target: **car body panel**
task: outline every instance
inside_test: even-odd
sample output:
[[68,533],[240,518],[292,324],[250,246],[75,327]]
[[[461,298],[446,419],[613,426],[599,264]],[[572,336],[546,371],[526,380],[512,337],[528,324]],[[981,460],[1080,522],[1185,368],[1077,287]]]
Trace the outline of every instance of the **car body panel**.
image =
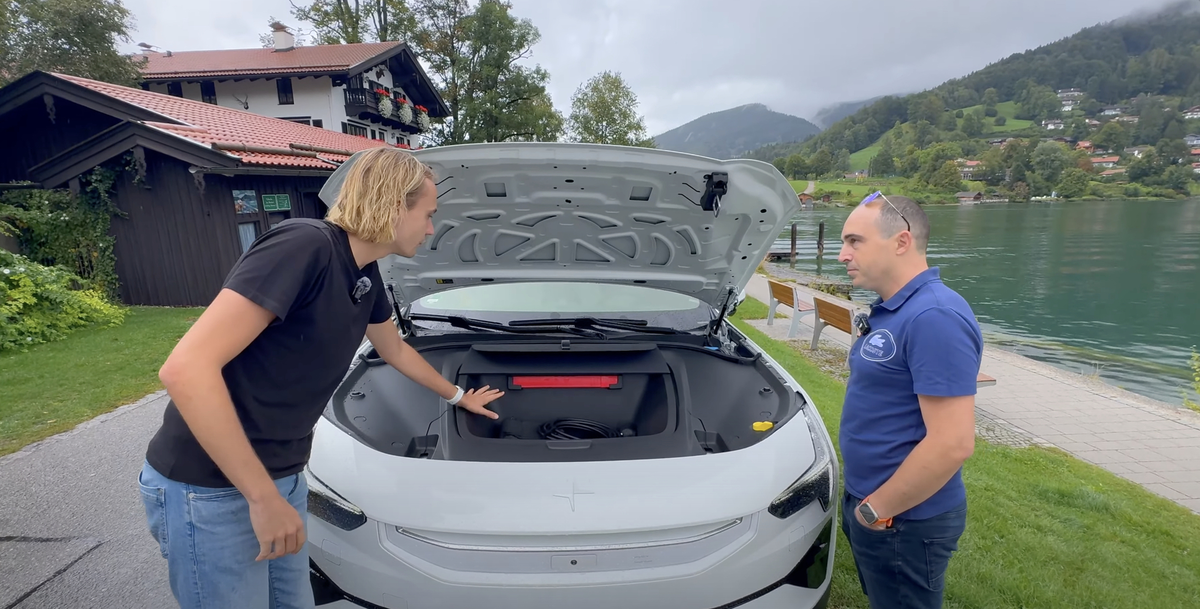
[[[799,207],[793,188],[772,164],[753,160],[720,160],[663,150],[592,144],[532,143],[488,143],[430,148],[414,154],[436,172],[439,203],[434,219],[435,232],[412,259],[393,255],[380,262],[381,272],[407,303],[439,291],[482,282],[581,281],[649,285],[688,294],[717,307],[744,287],[782,229]],[[703,201],[708,175],[718,180],[727,175],[727,191],[713,210],[705,210]],[[336,200],[337,178],[321,192],[325,201]]]

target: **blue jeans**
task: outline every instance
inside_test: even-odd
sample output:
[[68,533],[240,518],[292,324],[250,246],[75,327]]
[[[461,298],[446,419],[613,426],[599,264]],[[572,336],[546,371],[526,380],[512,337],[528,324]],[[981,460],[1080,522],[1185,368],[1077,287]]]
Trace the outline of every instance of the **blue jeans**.
[[946,571],[952,555],[957,549],[959,539],[965,530],[967,507],[965,503],[943,514],[924,520],[895,518],[892,527],[881,532],[861,525],[853,512],[861,500],[846,493],[843,500],[842,529],[850,543],[862,589],[867,596],[872,609],[938,609],[942,607]]
[[[250,520],[248,502],[236,488],[207,488],[170,481],[146,463],[138,479],[150,533],[159,544],[162,556],[167,559],[171,589],[182,609],[310,609],[314,607],[307,548],[302,548],[298,553],[271,560],[255,561],[261,549]],[[275,480],[280,492],[299,513],[302,519],[306,518],[307,486],[302,473]]]

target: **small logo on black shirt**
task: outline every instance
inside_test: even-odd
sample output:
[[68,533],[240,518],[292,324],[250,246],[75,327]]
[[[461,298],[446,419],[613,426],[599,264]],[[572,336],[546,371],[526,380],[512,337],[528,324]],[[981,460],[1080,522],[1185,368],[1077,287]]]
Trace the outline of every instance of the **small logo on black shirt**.
[[355,303],[360,303],[363,296],[367,294],[370,290],[372,285],[370,279],[366,277],[361,277],[356,283],[352,293],[352,297]]

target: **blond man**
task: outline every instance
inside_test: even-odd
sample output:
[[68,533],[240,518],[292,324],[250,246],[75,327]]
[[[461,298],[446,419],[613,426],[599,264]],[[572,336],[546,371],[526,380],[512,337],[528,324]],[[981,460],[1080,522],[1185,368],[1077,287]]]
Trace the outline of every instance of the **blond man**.
[[450,383],[399,337],[376,261],[392,254],[411,257],[432,232],[437,196],[432,171],[409,153],[388,147],[357,153],[335,173],[337,195],[326,220],[288,219],[258,239],[233,267],[217,297],[177,345],[159,372],[170,398],[161,427],[149,444],[139,483],[150,529],[168,563],[171,590],[183,609],[221,607],[289,609],[313,607],[304,532],[307,490],[302,472],[309,455],[313,429],[365,334],[387,363],[449,401],[474,413],[495,418],[485,406],[502,394],[488,387],[466,391]]

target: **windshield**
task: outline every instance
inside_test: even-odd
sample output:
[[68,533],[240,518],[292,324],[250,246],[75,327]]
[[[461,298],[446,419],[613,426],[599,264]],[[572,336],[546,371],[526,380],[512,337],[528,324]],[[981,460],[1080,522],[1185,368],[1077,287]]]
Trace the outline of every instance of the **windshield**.
[[445,315],[458,315],[503,323],[528,318],[554,318],[597,317],[646,321],[650,324],[680,329],[692,329],[711,320],[711,308],[696,298],[665,290],[639,286],[577,282],[525,282],[521,283],[480,285],[449,290],[424,297],[413,304],[412,312]]

